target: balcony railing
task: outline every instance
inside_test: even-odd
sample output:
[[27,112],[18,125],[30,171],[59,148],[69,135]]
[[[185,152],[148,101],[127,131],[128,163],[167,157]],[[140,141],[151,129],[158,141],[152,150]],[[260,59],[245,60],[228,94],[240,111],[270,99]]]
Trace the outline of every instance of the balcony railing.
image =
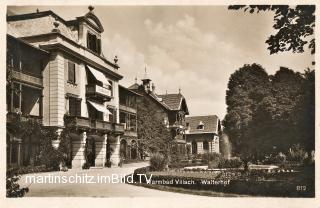
[[112,123],[111,122],[101,121],[95,120],[90,124],[92,124],[92,128],[94,128],[98,130],[104,130],[111,131],[113,130],[112,125]]
[[43,86],[43,79],[38,75],[30,74],[30,73],[28,74],[22,71],[18,71],[14,70],[11,69],[12,74],[12,78],[16,79],[16,80],[32,84],[39,86]]
[[66,119],[66,124],[68,124],[78,128],[89,129],[94,129],[109,132],[119,133],[123,133],[124,131],[123,125],[109,122],[105,121],[89,119],[89,118],[73,116],[67,116]]
[[74,126],[78,128],[89,128],[87,129],[91,128],[91,120],[89,118],[73,116],[67,116],[65,120],[66,125]]
[[42,117],[38,116],[28,115],[24,115],[12,112],[8,112],[7,114],[7,118],[6,118],[8,123],[16,122],[18,121],[25,122],[29,120],[32,120],[37,122],[41,124],[42,122]]
[[125,130],[124,133],[125,136],[137,137],[137,133],[138,132],[134,131]]
[[111,90],[97,85],[86,85],[86,95],[89,96],[97,96],[103,98],[105,100],[110,100],[112,98],[111,94]]
[[185,122],[179,121],[175,121],[174,123],[169,125],[169,127],[174,128],[178,128],[183,129],[185,125]]
[[120,111],[124,111],[136,114],[137,113],[137,109],[132,107],[127,106],[122,104],[119,104],[119,109]]
[[114,131],[116,133],[124,133],[124,125],[122,124],[113,123]]

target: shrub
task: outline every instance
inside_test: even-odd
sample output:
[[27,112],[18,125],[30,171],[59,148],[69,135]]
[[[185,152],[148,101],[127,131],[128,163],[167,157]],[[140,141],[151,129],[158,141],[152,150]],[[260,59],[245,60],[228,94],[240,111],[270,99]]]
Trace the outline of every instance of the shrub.
[[239,158],[234,158],[236,159],[232,159],[224,160],[225,159],[220,160],[218,167],[221,168],[239,168],[241,167],[243,163],[242,162]]
[[39,165],[41,166],[32,166],[20,167],[12,168],[8,169],[7,174],[9,173],[22,175],[23,174],[34,173],[41,172],[45,172],[54,171],[56,170],[52,167],[48,167],[44,165]]
[[202,158],[203,162],[208,162],[208,168],[217,168],[219,164],[221,159],[222,159],[221,155],[217,153],[207,153],[203,154]]
[[202,156],[202,160],[207,161],[214,161],[218,159],[220,159],[221,155],[217,153],[204,153]]
[[167,164],[167,161],[162,154],[156,153],[152,155],[150,159],[150,170],[153,171],[162,171],[166,168]]
[[82,169],[89,169],[90,168],[90,164],[87,162],[85,162],[82,167]]
[[19,175],[13,171],[7,171],[6,180],[6,197],[12,198],[15,197],[22,197],[30,190],[27,188],[20,188],[20,184],[19,186],[18,181],[20,179],[20,175]]
[[288,156],[288,160],[291,162],[295,162],[300,164],[303,163],[303,162],[307,156],[307,152],[304,149],[300,144],[296,144],[294,145],[289,149]]

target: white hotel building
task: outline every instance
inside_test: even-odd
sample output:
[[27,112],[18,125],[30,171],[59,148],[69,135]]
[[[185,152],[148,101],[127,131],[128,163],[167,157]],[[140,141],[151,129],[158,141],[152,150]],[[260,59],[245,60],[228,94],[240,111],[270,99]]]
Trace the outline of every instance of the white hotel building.
[[[19,111],[24,117],[39,119],[44,126],[53,127],[59,131],[63,129],[68,122],[72,122],[75,128],[72,134],[71,156],[72,168],[81,168],[86,161],[84,154],[85,149],[90,152],[91,156],[87,161],[92,166],[104,167],[107,160],[115,167],[119,162],[120,136],[124,134],[124,125],[119,123],[119,90],[118,81],[123,78],[119,73],[116,56],[112,61],[105,58],[101,52],[101,35],[104,30],[101,23],[93,11],[93,7],[89,7],[89,12],[85,15],[69,21],[64,20],[52,11],[46,11],[27,14],[7,16],[7,69],[12,70],[12,80],[11,91],[7,96],[7,123],[11,123],[9,118]],[[8,128],[7,135],[8,164],[12,166],[17,165],[28,165],[33,152],[37,151],[34,138],[25,139],[15,135]],[[60,144],[58,139],[54,145]]]

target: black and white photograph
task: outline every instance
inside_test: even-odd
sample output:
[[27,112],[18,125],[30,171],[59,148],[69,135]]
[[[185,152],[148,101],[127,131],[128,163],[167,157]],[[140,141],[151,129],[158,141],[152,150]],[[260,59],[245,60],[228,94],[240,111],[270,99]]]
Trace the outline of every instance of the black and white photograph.
[[[79,200],[90,200],[86,207],[96,202],[108,207],[191,207],[215,207],[215,200],[226,200],[231,207],[240,207],[236,200],[247,200],[247,207],[265,207],[270,199],[270,207],[319,207],[316,168],[317,159],[316,134],[319,123],[316,118],[316,67],[319,61],[316,57],[316,23],[318,6],[315,1],[306,1],[279,3],[264,1],[253,3],[248,1],[226,2],[220,4],[191,2],[151,3],[145,1],[133,3],[123,2],[65,2],[41,1],[36,4],[8,1],[3,5],[2,48],[6,47],[6,53],[2,54],[6,63],[1,75],[3,79],[1,89],[3,111],[2,154],[3,162],[2,169],[6,179],[6,194],[1,201],[11,207],[31,207],[28,201],[33,201],[32,207],[66,207],[61,201],[72,199],[78,203],[71,206],[83,207]],[[102,200],[120,200],[109,205]],[[264,200],[265,206],[258,201],[249,204],[250,200]],[[36,200],[42,200],[43,205],[36,204]]]

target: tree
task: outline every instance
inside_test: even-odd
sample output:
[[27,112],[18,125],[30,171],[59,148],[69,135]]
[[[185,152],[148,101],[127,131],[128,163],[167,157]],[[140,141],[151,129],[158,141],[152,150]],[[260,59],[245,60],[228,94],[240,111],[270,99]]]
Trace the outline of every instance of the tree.
[[296,127],[297,136],[299,139],[298,143],[303,144],[305,149],[309,152],[315,149],[315,71],[309,69],[304,72],[303,77],[302,88],[301,90],[302,92],[296,105],[293,113],[297,122]]
[[227,106],[227,113],[223,122],[225,128],[224,130],[230,138],[230,140],[233,145],[233,150],[235,154],[240,156],[247,168],[249,160],[250,162],[254,159],[257,152],[257,142],[252,133],[254,128],[253,119],[259,104],[270,92],[270,86],[268,74],[266,72],[260,65],[256,64],[245,65],[236,71],[231,75],[228,83],[228,87],[226,99]]
[[267,155],[273,154],[274,155],[280,152],[287,152],[289,148],[297,144],[301,144],[303,148],[309,151],[314,150],[315,133],[314,129],[315,119],[315,82],[314,71],[307,70],[304,74],[299,73],[285,67],[281,67],[274,75],[269,76],[259,65],[253,64],[244,66],[231,75],[228,85],[226,100],[228,106],[227,113],[223,122],[225,127],[224,130],[228,135],[233,146],[234,154],[239,155],[245,164],[251,161],[262,159]]
[[315,20],[315,5],[300,5],[293,7],[286,5],[248,5],[250,6],[242,5],[234,5],[227,8],[233,10],[238,10],[242,9],[251,13],[262,11],[271,11],[275,12],[273,28],[278,32],[275,34],[270,36],[266,41],[269,46],[268,48],[271,54],[286,51],[290,51],[299,53],[304,52],[304,47],[307,43],[312,55],[315,53],[315,40],[314,36]]
[[141,103],[139,103],[137,111],[138,135],[139,141],[138,139],[139,152],[143,155],[147,153],[159,153],[163,154],[168,160],[170,156],[170,148],[172,144],[172,141],[170,133],[166,126],[164,124],[162,119],[154,109],[151,104],[147,99],[143,99]]

